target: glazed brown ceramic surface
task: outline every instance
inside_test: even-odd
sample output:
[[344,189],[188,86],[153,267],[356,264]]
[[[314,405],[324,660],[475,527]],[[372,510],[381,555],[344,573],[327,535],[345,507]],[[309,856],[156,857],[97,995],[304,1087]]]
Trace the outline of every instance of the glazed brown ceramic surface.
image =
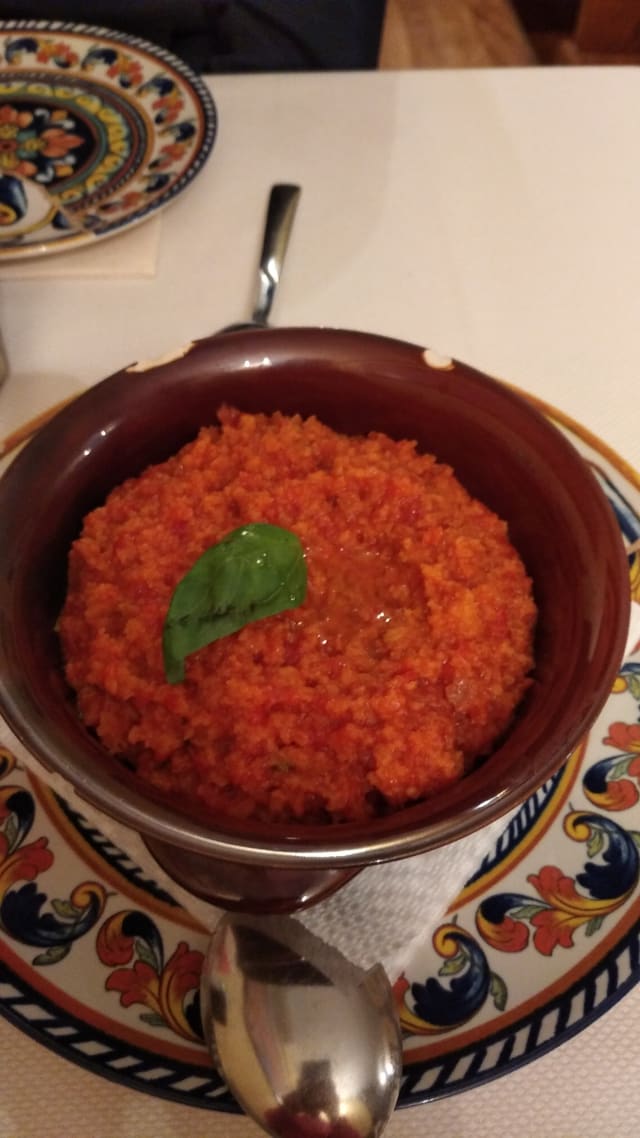
[[[627,563],[613,513],[580,455],[548,421],[510,389],[458,363],[449,364],[416,346],[363,334],[314,328],[230,334],[199,342],[179,359],[140,371],[125,370],[99,384],[62,411],[26,447],[0,482],[0,708],[19,737],[44,764],[66,776],[89,801],[154,840],[203,856],[298,871],[302,866],[341,869],[408,855],[449,842],[484,825],[522,801],[561,765],[603,705],[622,655],[629,611]],[[215,421],[217,408],[225,402],[247,411],[314,414],[338,430],[351,433],[379,430],[397,438],[410,438],[451,465],[467,488],[508,521],[510,534],[533,579],[539,613],[535,681],[507,737],[486,762],[445,795],[373,823],[323,827],[248,825],[221,820],[218,829],[150,796],[82,727],[62,676],[54,625],[64,596],[66,555],[84,514],[100,503],[115,484],[173,453],[205,424]]]

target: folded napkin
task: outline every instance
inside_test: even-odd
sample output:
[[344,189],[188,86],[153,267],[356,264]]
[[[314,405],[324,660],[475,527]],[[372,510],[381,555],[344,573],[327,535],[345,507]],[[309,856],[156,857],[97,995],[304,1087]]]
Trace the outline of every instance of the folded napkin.
[[161,217],[157,215],[114,236],[98,240],[77,249],[4,263],[0,259],[0,280],[18,280],[94,278],[149,278],[155,275],[160,234]]
[[[331,897],[297,915],[310,930],[334,946],[355,963],[367,968],[378,962],[382,963],[392,981],[400,975],[411,958],[415,945],[433,933],[472,873],[476,871],[485,855],[492,852],[500,836],[509,825],[510,814],[464,838],[433,851],[402,860],[368,867]],[[44,770],[19,742],[4,722],[0,719],[0,745],[11,751],[22,765],[48,784],[164,888],[208,930],[214,929],[222,910],[192,895],[169,878],[153,858],[138,834],[87,804],[61,776]],[[633,603],[625,655],[630,654],[640,642],[640,605]]]

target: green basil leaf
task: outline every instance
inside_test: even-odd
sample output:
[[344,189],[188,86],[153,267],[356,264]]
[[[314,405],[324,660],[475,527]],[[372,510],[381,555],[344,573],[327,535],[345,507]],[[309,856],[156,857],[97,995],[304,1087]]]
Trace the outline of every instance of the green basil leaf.
[[163,629],[163,649],[165,673],[168,683],[178,683],[184,679],[184,658],[214,641],[237,631],[249,623],[298,606],[306,596],[306,565],[301,542],[291,531],[265,523],[251,523],[233,531],[202,554],[178,584],[173,594]]

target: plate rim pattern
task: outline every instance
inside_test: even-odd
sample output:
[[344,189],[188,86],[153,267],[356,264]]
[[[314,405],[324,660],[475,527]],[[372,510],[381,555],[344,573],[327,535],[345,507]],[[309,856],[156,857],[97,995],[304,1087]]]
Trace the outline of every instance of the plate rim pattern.
[[[5,35],[17,32],[72,35],[116,45],[141,53],[150,60],[168,66],[192,90],[195,101],[199,104],[203,125],[202,136],[197,153],[175,182],[145,203],[104,225],[97,233],[90,230],[76,232],[58,240],[27,244],[7,244],[0,248],[0,264],[55,255],[94,244],[144,222],[169,205],[193,180],[200,171],[209,157],[217,137],[219,122],[218,110],[212,94],[203,78],[186,62],[170,50],[141,36],[93,24],[74,21],[38,19],[0,19],[0,42],[4,42]],[[57,74],[61,82],[68,81],[77,73],[61,70]],[[0,82],[12,72],[4,63],[0,62]],[[99,86],[97,80],[78,75],[91,85]],[[34,64],[29,70],[37,70],[38,65]]]

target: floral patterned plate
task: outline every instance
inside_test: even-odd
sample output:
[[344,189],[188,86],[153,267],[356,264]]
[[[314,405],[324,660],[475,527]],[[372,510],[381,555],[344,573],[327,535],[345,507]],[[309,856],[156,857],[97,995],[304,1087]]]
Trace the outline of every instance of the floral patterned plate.
[[114,234],[149,217],[173,200],[201,169],[212,148],[216,132],[216,110],[205,84],[181,61],[163,49],[135,37],[98,28],[42,21],[0,21],[0,262],[65,251]]
[[[640,979],[640,652],[625,660],[602,715],[562,770],[525,803],[435,930],[428,930],[405,972],[393,980],[404,1037],[404,1075],[399,1105],[418,1104],[498,1076],[562,1043],[607,1009]],[[94,1072],[137,1089],[184,1103],[218,1110],[237,1110],[231,1095],[211,1067],[202,1040],[197,987],[207,936],[198,923],[106,837],[48,788],[19,767],[12,753],[0,750],[0,1013],[47,1047]],[[640,479],[624,463],[577,426],[544,407],[590,463],[613,507],[625,539],[632,545],[640,535]],[[631,594],[640,602],[640,554],[630,556]]]

